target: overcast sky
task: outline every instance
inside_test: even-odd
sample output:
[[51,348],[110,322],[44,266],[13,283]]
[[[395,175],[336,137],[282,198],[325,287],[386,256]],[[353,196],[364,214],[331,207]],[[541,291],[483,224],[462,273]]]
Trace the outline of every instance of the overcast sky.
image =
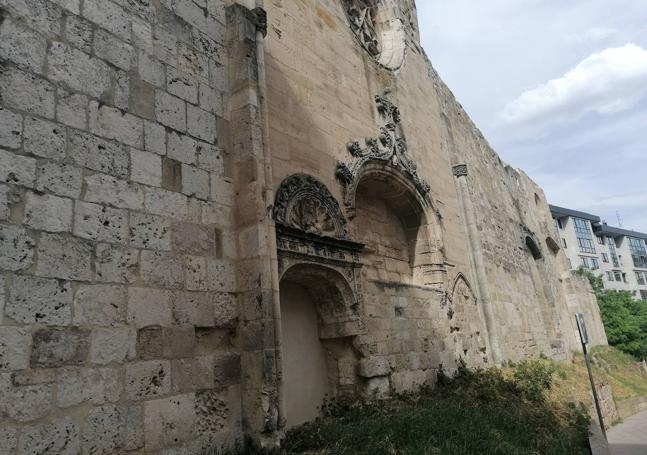
[[423,44],[434,66],[493,146],[508,163],[525,171],[543,187],[551,203],[600,215],[610,224],[617,225],[618,211],[624,228],[647,232],[647,0],[418,0],[417,4]]

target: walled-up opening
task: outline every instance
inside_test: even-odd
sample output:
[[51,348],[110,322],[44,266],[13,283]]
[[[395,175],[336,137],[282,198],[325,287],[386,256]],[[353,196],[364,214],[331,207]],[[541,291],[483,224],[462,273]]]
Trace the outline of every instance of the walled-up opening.
[[354,387],[356,358],[351,348],[350,338],[336,329],[355,316],[353,312],[358,309],[353,293],[344,277],[334,270],[314,264],[304,264],[292,267],[283,276],[280,283],[283,359],[283,375],[285,394],[286,426],[290,428],[315,419],[320,416],[322,404],[328,399]]
[[541,251],[539,247],[535,241],[531,236],[526,236],[526,238],[525,242],[527,247],[535,260],[540,260],[543,256]]
[[366,245],[364,260],[365,264],[374,277],[383,281],[424,285],[429,267],[432,263],[432,250],[429,240],[429,228],[424,210],[411,189],[393,176],[377,172],[364,174],[358,185],[355,195],[355,218],[353,222],[356,238]]

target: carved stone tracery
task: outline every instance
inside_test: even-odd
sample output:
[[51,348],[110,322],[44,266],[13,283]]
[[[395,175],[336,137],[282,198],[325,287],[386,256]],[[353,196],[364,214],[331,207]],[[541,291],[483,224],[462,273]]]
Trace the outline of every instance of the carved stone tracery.
[[377,7],[369,0],[344,0],[345,5],[351,28],[364,48],[372,56],[377,57],[381,52],[381,47],[376,29],[376,17]]
[[348,200],[352,192],[348,192],[348,187],[355,185],[363,167],[373,161],[385,163],[403,172],[410,180],[424,201],[430,204],[430,185],[417,174],[417,165],[407,156],[407,144],[401,129],[401,118],[399,109],[383,95],[376,95],[375,100],[378,111],[384,122],[378,138],[365,138],[363,147],[359,141],[350,142],[347,146],[348,151],[354,159],[350,162],[338,162],[336,172],[337,177],[346,188],[346,206],[351,205],[352,201]]

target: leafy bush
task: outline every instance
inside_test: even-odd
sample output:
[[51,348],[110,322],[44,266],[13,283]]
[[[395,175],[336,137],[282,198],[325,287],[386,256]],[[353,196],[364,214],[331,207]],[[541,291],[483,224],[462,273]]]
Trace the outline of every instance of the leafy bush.
[[531,401],[539,402],[544,400],[546,392],[552,388],[553,378],[557,371],[556,367],[548,362],[537,360],[527,360],[517,364],[514,374],[514,378],[517,386],[525,398]]

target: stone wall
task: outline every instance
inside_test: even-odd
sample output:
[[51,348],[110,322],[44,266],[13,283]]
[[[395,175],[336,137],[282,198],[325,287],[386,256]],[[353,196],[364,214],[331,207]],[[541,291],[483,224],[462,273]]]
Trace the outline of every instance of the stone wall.
[[241,434],[240,358],[237,352],[236,247],[233,238],[233,186],[226,131],[225,97],[228,84],[225,5],[222,0],[195,1],[185,0],[0,0],[0,424],[0,453],[96,453],[153,452],[181,446],[195,453],[202,447],[237,438]]

